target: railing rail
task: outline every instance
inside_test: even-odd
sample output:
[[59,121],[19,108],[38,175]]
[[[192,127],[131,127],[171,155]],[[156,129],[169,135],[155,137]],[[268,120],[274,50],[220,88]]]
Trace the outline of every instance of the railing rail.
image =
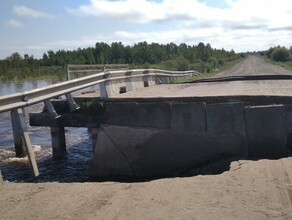
[[51,85],[46,87],[24,92],[5,96],[0,96],[0,113],[3,112],[28,106],[56,97],[60,96],[82,89],[101,83],[107,81],[118,79],[123,79],[140,76],[157,76],[180,77],[184,77],[196,74],[199,72],[193,71],[169,71],[153,69],[139,69],[137,70],[128,70],[110,71],[97,73],[92,75]]
[[78,73],[76,74],[82,73],[89,74],[100,71],[105,71],[121,69],[129,69],[129,64],[68,64],[66,68],[66,77],[68,81],[69,79],[70,81],[72,72],[73,74]]

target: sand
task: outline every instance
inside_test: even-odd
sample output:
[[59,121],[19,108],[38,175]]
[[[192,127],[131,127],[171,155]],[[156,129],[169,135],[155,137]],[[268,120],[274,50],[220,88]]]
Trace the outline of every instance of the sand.
[[17,183],[4,183],[0,189],[0,219],[292,219],[292,158],[284,158],[279,160],[237,161],[231,163],[230,170],[218,175],[212,175],[154,180],[149,182],[133,183],[106,182],[102,183],[72,183],[68,184],[52,183],[27,184]]

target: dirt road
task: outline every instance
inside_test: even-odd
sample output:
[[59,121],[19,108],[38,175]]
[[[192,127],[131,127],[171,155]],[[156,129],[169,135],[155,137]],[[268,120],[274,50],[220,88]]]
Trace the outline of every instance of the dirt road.
[[248,56],[246,59],[234,66],[230,69],[223,72],[217,75],[218,76],[236,76],[251,75],[272,74],[292,74],[292,73],[285,69],[279,66],[270,64],[270,63],[265,62],[262,58],[255,56]]
[[[114,98],[154,98],[159,97],[164,98],[175,97],[173,98],[188,97],[197,97],[220,96],[235,96],[248,95],[252,96],[256,95],[275,96],[291,96],[292,92],[292,80],[253,80],[249,81],[236,81],[230,82],[228,81],[204,83],[174,84],[166,84],[139,89],[131,92],[121,94],[117,94]],[[213,78],[219,77],[236,76],[259,75],[273,75],[277,74],[286,75],[291,75],[292,73],[282,67],[265,62],[263,59],[257,56],[248,56],[248,57],[228,70],[220,73]]]

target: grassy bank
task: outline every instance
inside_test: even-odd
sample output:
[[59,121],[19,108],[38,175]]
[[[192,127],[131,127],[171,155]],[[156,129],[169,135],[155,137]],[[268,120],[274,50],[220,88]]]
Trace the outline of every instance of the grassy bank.
[[277,62],[270,59],[266,57],[265,56],[265,61],[274,65],[277,65],[282,67],[286,69],[291,72],[292,72],[292,61],[282,62]]
[[200,79],[211,77],[213,77],[222,72],[228,69],[229,69],[235,65],[241,62],[241,61],[246,58],[240,58],[238,59],[226,62],[222,65],[215,69],[210,72],[204,72],[198,75],[182,79],[176,80],[172,83],[184,83]]
[[25,68],[13,69],[6,70],[5,73],[1,74],[0,77],[0,81],[3,82],[21,82],[27,80],[33,81],[40,80],[65,81],[66,77],[66,72],[65,68],[57,66],[46,67],[42,66],[44,67]]
[[[201,73],[200,75],[196,76],[183,80],[175,81],[175,83],[179,83],[193,80],[202,78],[211,77],[227,69],[240,62],[244,58],[230,59],[232,58],[226,59],[216,60],[212,62],[203,62],[199,60],[197,62],[191,63],[187,60],[183,58],[175,58],[177,59],[172,59],[155,64],[151,64],[147,63],[143,64],[131,64],[129,69],[160,69],[174,71],[195,70]],[[64,81],[66,80],[66,68],[61,66],[37,66],[39,67],[29,68],[28,67],[22,68],[12,68],[1,72],[0,77],[0,82],[22,82],[26,80],[33,81],[39,80]],[[81,73],[77,74],[72,74],[71,79],[72,79],[88,75],[88,73]]]
[[[151,64],[147,63],[143,64],[131,64],[130,67],[132,69],[159,69],[176,71],[179,70],[181,71],[186,70],[195,70],[203,74],[196,76],[193,78],[188,79],[193,80],[199,77],[210,77],[215,75],[224,70],[229,68],[242,60],[242,58],[232,59],[223,59],[218,61],[212,62],[206,62],[198,61],[194,63],[191,63],[187,60],[183,58],[175,58],[177,59],[172,59],[155,64]],[[40,67],[28,68],[29,67],[21,68],[17,68],[9,69],[4,72],[0,75],[0,82],[21,82],[27,80],[33,81],[40,80],[62,81],[66,81],[66,68],[61,66],[38,66]],[[87,73],[81,73],[76,76],[72,75],[71,79],[89,74]]]

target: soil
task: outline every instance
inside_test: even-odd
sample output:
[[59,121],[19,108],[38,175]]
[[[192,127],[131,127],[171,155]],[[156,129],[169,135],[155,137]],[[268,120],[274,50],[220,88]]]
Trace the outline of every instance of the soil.
[[218,175],[212,175],[156,180],[148,182],[134,183],[105,182],[101,183],[41,183],[37,184],[5,183],[0,190],[0,219],[129,219],[256,219],[292,219],[292,157],[278,160],[236,161],[231,163],[230,170]]
[[[201,175],[190,177],[163,179],[146,182],[130,183],[112,182],[80,183],[8,183],[0,184],[0,219],[104,219],[228,219],[292,219],[292,157],[275,160],[241,161],[232,162],[228,171],[218,175]],[[222,74],[226,75],[234,73],[238,74],[284,72],[281,68],[267,64],[255,57],[250,57],[232,69]]]

